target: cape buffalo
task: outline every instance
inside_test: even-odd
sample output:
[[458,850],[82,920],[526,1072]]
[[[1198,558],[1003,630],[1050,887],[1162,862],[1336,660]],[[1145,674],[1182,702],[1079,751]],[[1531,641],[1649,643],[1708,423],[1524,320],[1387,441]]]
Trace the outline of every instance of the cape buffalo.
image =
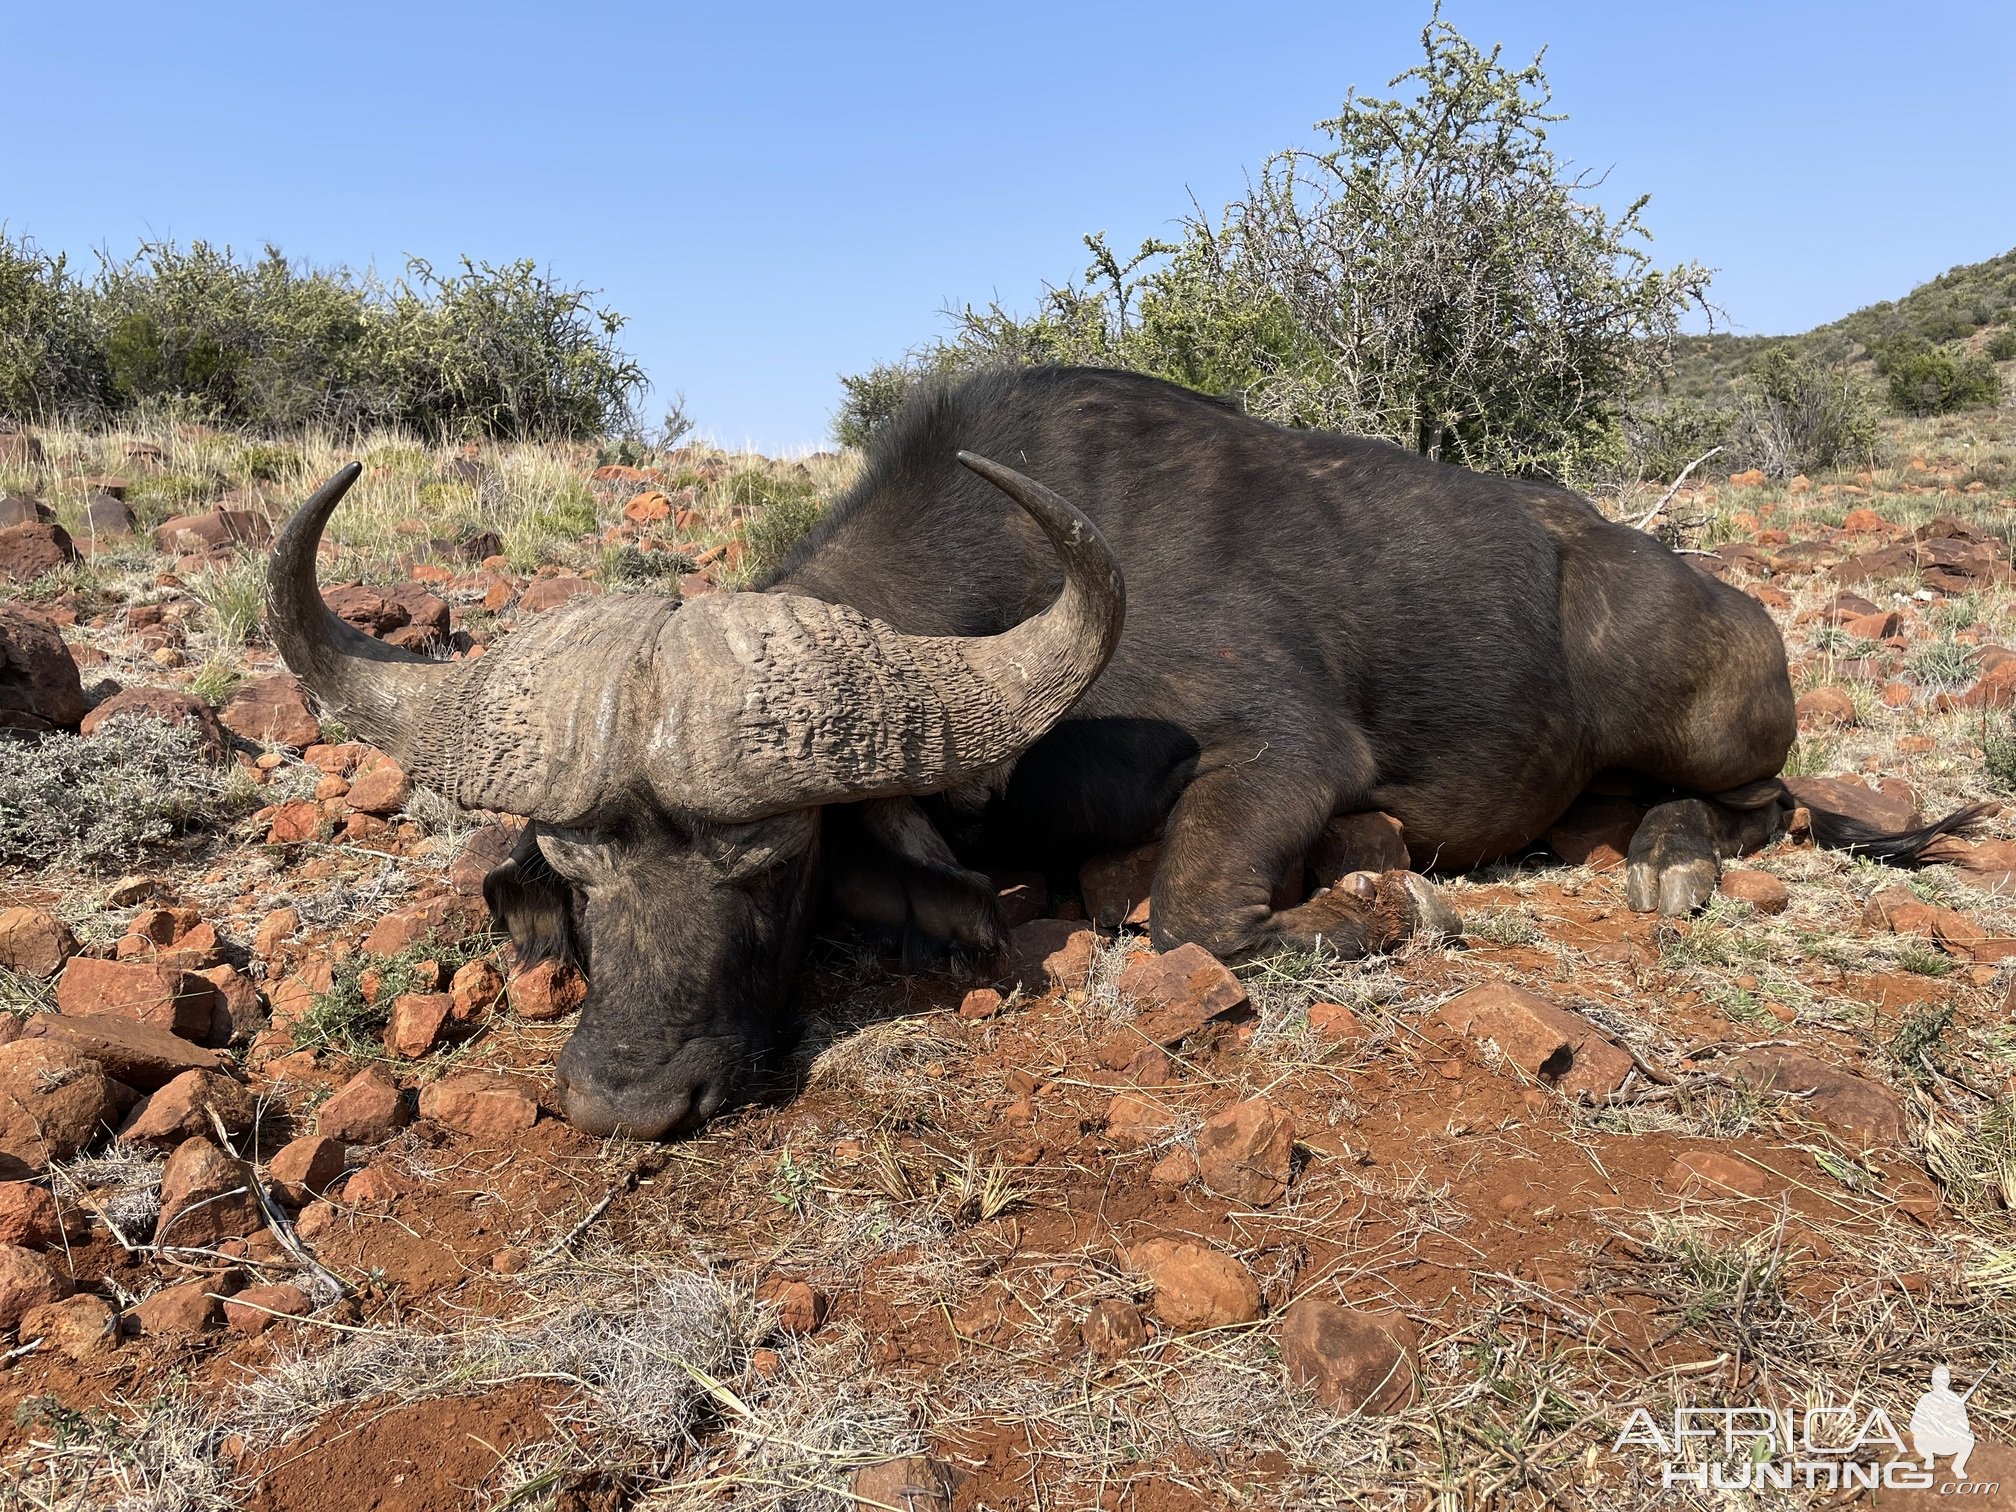
[[[608,595],[526,624],[474,661],[432,662],[364,636],[324,608],[313,571],[322,527],[359,469],[340,472],[285,527],[270,568],[271,628],[287,663],[338,717],[453,801],[532,820],[485,894],[524,957],[569,953],[585,967],[590,993],[557,1068],[569,1117],[585,1130],[653,1137],[702,1121],[738,1093],[753,1065],[791,1032],[793,982],[817,906],[953,949],[991,951],[1002,938],[989,866],[1051,869],[1160,836],[1151,931],[1160,948],[1191,940],[1234,960],[1285,947],[1365,952],[1444,915],[1432,887],[1412,872],[1357,876],[1308,898],[1278,896],[1334,816],[1375,809],[1399,818],[1417,868],[1464,868],[1531,844],[1597,777],[1625,778],[1660,796],[1630,847],[1626,885],[1632,907],[1678,913],[1706,901],[1721,857],[1765,842],[1788,805],[1775,778],[1796,732],[1783,642],[1763,607],[1561,487],[1473,473],[1377,441],[1281,428],[1162,381],[1108,370],[1037,369],[982,374],[915,399],[870,446],[861,478],[756,591],[696,598]],[[1907,835],[1879,835],[1816,813],[1818,837],[1903,861],[1962,815]]]

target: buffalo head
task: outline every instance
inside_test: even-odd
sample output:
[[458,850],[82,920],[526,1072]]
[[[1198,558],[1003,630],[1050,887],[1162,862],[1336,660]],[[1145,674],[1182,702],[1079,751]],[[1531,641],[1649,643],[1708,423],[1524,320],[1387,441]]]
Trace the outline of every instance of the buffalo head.
[[493,874],[485,892],[523,955],[570,953],[585,967],[590,992],[557,1068],[569,1118],[584,1131],[654,1137],[700,1122],[733,1096],[787,1019],[790,984],[805,943],[819,864],[822,807],[924,795],[974,781],[1014,760],[1057,722],[1102,670],[1118,639],[1125,604],[1119,570],[1094,526],[1058,495],[1012,470],[963,452],[960,459],[1032,515],[1062,560],[1066,584],[1051,607],[996,636],[910,636],[845,606],[783,592],[593,598],[524,626],[474,660],[433,661],[363,635],[324,606],[315,579],[316,551],[325,523],[361,469],[351,465],[324,484],[283,529],[269,570],[270,630],[288,666],[345,723],[454,803],[531,819],[513,859]]

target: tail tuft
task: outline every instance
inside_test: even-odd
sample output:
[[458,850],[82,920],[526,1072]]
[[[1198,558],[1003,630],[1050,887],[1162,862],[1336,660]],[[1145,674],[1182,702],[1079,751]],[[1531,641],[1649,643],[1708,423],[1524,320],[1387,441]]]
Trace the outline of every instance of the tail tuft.
[[1923,863],[1925,850],[1937,838],[1948,835],[1963,836],[1974,831],[1981,822],[1997,811],[1999,805],[1985,801],[1957,810],[1928,825],[1904,831],[1887,832],[1845,814],[1809,806],[1813,839],[1819,847],[1843,850],[1887,865],[1912,866]]

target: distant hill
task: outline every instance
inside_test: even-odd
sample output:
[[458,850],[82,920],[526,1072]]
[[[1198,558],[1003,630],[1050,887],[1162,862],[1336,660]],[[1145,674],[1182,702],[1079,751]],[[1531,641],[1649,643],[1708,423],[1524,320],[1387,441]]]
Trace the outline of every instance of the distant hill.
[[1802,334],[1791,336],[1741,336],[1721,334],[1683,338],[1669,390],[1674,396],[1707,400],[1719,397],[1765,347],[1786,342],[1804,355],[1829,362],[1863,362],[1885,348],[1934,346],[1971,340],[1992,327],[2016,326],[2016,249],[1997,257],[1954,268],[1911,291],[1901,299],[1876,303]]

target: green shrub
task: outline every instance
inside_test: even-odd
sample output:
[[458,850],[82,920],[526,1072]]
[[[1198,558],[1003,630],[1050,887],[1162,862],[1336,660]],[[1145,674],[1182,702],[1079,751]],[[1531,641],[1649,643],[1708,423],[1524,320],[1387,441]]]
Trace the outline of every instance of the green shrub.
[[2016,360],[2016,325],[2002,327],[1994,332],[1985,344],[1985,353],[1991,361],[1999,362]]
[[1757,468],[1776,478],[1871,462],[1878,437],[1877,405],[1862,380],[1846,366],[1815,361],[1782,344],[1766,349],[1734,385],[1736,417],[1730,433],[1731,465]]
[[1985,357],[1932,349],[1913,352],[1887,361],[1886,368],[1891,404],[1905,414],[1920,416],[1940,414],[1960,409],[1996,404],[2001,396],[2000,376]]
[[11,239],[0,226],[0,415],[26,421],[70,413],[93,418],[104,411],[111,398],[110,377],[91,322],[91,286],[71,275],[65,256],[44,254],[30,238]]
[[629,542],[618,542],[604,548],[601,560],[601,578],[612,587],[662,584],[692,567],[690,561],[682,553],[667,551],[646,551]]
[[239,448],[232,469],[240,479],[247,483],[284,482],[298,478],[305,464],[301,453],[292,446],[261,442]]
[[744,527],[745,551],[741,571],[744,581],[756,581],[775,568],[812,529],[824,513],[826,502],[807,484],[775,491],[756,513],[747,518]]

